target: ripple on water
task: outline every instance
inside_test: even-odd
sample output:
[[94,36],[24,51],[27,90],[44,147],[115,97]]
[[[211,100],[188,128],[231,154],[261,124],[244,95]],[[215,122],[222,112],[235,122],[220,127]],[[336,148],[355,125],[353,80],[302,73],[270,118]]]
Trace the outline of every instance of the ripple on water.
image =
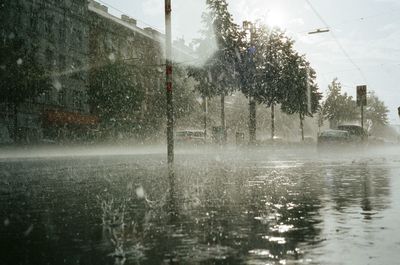
[[289,232],[289,231],[294,229],[294,226],[293,225],[279,224],[280,225],[276,225],[270,228],[271,231],[280,233],[284,233]]
[[264,236],[261,238],[268,240],[269,242],[273,242],[279,244],[279,245],[286,244],[286,240],[285,237],[280,237],[268,236]]

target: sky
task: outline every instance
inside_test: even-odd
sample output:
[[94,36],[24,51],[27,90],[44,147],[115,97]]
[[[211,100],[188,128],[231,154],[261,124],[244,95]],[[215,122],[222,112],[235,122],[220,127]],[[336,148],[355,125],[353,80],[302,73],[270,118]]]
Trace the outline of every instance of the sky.
[[[344,91],[355,98],[357,85],[366,85],[369,91],[373,90],[378,97],[385,102],[390,111],[389,122],[393,124],[400,124],[400,119],[397,114],[397,109],[400,105],[400,0],[248,0],[227,0],[231,12],[236,23],[241,25],[243,20],[258,21],[273,27],[279,27],[296,41],[295,47],[301,54],[305,54],[311,65],[317,71],[317,81],[322,92],[326,92],[329,83],[336,77],[342,84]],[[109,6],[109,12],[117,16],[124,13],[138,20],[138,26],[144,27],[150,26],[164,33],[164,0],[102,0],[98,1]],[[172,29],[173,39],[182,38],[188,43],[197,38],[202,27],[201,22],[201,15],[206,9],[205,0],[172,0]],[[310,35],[308,32],[329,26],[330,32]]]

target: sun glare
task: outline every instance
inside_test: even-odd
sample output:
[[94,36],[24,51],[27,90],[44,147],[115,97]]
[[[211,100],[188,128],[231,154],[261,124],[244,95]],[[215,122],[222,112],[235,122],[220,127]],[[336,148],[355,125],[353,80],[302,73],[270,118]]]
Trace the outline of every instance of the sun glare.
[[284,15],[280,11],[275,9],[276,10],[271,10],[267,13],[265,21],[266,21],[266,24],[272,27],[278,27],[283,28],[285,21]]

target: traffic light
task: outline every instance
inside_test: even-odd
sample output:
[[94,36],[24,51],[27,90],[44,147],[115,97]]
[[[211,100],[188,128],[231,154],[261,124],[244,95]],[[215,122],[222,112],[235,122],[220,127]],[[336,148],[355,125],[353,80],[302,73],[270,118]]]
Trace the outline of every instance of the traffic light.
[[400,118],[400,107],[398,107],[398,114]]
[[356,87],[357,91],[357,106],[366,106],[367,104],[367,86],[365,85],[361,85]]

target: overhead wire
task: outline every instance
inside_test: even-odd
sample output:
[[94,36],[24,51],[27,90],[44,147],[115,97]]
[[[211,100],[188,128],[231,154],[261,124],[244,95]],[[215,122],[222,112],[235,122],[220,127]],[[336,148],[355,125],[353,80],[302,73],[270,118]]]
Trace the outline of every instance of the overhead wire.
[[[359,22],[359,23],[367,21],[367,20],[379,17],[381,17],[390,13],[391,13],[400,12],[400,9],[393,9],[393,10],[382,12],[366,16],[348,19],[338,23],[332,24],[334,25],[330,24],[331,29],[332,28],[336,28],[338,26],[353,24]],[[295,31],[289,30],[290,32],[299,34],[306,33],[310,32],[310,30]],[[387,22],[392,22],[400,20],[400,17],[398,16],[396,16],[396,18],[397,19],[390,20]],[[399,13],[396,13],[396,15],[398,14]]]
[[[358,71],[364,82],[366,82],[367,79],[360,67],[357,65],[344,48],[332,30],[329,31],[329,32],[333,39],[336,43],[339,48],[347,59]],[[310,1],[311,0],[305,0],[314,13],[324,25],[325,27],[330,29],[331,28],[329,25],[319,13],[315,8]]]

